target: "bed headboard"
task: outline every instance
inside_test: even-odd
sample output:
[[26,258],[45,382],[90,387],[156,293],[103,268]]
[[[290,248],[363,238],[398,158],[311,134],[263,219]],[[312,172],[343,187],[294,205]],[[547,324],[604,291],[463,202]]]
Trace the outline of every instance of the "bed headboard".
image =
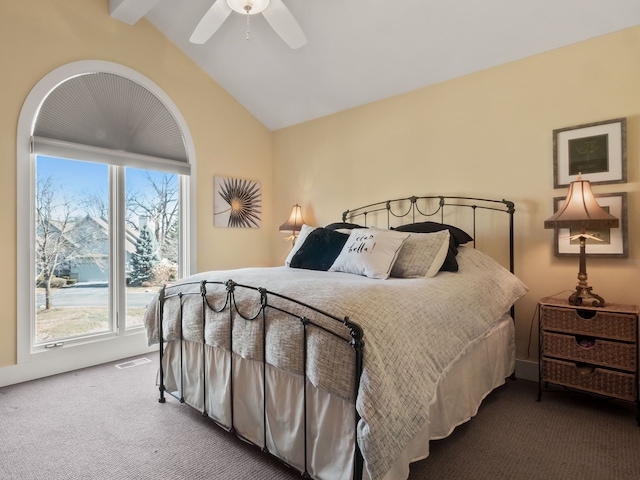
[[[514,229],[513,218],[515,210],[514,203],[505,199],[499,200],[468,197],[446,196],[412,196],[408,197],[382,201],[344,211],[342,215],[342,221],[370,226],[368,222],[372,218],[372,225],[381,226],[386,222],[386,228],[392,228],[397,225],[411,222],[434,221],[451,224],[462,228],[471,229],[470,233],[473,238],[473,245],[475,249],[478,230],[478,212],[490,211],[503,213],[508,215],[508,229],[504,233],[508,235],[509,253],[509,269],[514,274]],[[461,224],[461,219],[465,219],[467,223]]]

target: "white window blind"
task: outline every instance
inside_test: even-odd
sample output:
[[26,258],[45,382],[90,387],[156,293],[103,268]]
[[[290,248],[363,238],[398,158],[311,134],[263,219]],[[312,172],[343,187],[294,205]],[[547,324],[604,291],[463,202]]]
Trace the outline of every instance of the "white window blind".
[[78,160],[85,160],[165,171],[186,175],[190,175],[190,166],[184,139],[180,127],[169,110],[154,94],[136,82],[122,76],[110,73],[98,72],[78,75],[68,79],[51,91],[40,107],[34,126],[32,140],[32,151],[41,155],[61,156]]

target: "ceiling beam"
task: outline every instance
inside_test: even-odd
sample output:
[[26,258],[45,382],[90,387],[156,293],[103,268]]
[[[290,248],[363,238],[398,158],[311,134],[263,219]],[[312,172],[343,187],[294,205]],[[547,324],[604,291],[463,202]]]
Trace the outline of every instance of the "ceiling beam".
[[139,20],[157,4],[161,0],[109,0],[109,15],[114,18],[130,25],[134,24]]

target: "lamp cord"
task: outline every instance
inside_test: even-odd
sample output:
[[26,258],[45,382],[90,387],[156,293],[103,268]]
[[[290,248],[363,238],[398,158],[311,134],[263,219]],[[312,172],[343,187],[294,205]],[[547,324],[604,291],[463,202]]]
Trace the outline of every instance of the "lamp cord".
[[527,352],[527,357],[524,359],[529,361],[530,357],[530,352],[532,339],[533,327],[536,316],[538,314],[539,310],[539,304],[537,304],[530,322],[530,327],[528,343]]
[[[529,337],[528,339],[527,354],[526,358],[523,360],[530,360],[530,353],[533,334],[533,326],[537,315],[539,316],[539,303],[538,303],[533,313],[530,324]],[[563,290],[547,297],[551,298],[556,297],[560,295],[572,291],[570,290]],[[537,346],[540,348],[540,345]]]

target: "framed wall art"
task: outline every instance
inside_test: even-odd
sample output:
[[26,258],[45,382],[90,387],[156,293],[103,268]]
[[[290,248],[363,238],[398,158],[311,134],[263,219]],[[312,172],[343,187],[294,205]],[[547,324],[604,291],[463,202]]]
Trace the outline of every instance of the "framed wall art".
[[261,184],[255,181],[229,177],[214,176],[214,226],[219,227],[261,228]]
[[[619,219],[619,226],[615,228],[590,229],[585,232],[602,240],[587,239],[585,247],[586,256],[609,257],[617,257],[624,258],[628,257],[628,234],[627,211],[627,192],[605,194],[595,194],[598,204],[605,210]],[[579,229],[555,229],[554,256],[578,256],[580,250],[578,238],[571,241],[570,237],[579,233]],[[554,202],[554,213],[560,206],[566,197],[555,197]]]
[[612,120],[553,130],[554,170],[554,188],[566,187],[581,174],[583,180],[588,180],[593,184],[602,184],[625,183],[627,176],[626,149],[626,117]]

